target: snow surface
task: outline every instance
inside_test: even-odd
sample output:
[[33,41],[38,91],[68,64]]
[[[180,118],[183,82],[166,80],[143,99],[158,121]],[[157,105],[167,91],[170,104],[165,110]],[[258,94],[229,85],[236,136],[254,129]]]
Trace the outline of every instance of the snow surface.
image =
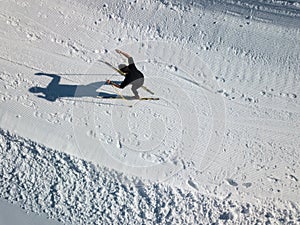
[[[2,43],[0,47],[0,137],[1,155],[0,198],[21,206],[25,210],[66,223],[75,224],[243,224],[296,224],[300,222],[299,191],[300,168],[299,163],[300,151],[300,1],[258,0],[237,1],[233,0],[192,2],[188,1],[146,0],[109,1],[91,0],[85,1],[55,0],[33,1],[1,0],[0,5],[0,36]],[[119,81],[123,78],[99,60],[106,60],[116,66],[127,61],[115,52],[116,47],[133,55],[137,66],[146,76],[145,86],[154,92],[159,101],[143,101],[116,99],[101,99],[96,96],[116,95],[120,91],[104,84],[107,79]],[[129,87],[121,91],[124,96],[132,95]],[[150,97],[148,92],[141,90],[139,95]]]
[[24,225],[39,225],[43,224],[54,225],[59,225],[62,223],[51,220],[50,220],[34,213],[27,213],[18,206],[17,205],[13,205],[9,203],[4,200],[0,200],[0,224],[11,225],[21,224]]

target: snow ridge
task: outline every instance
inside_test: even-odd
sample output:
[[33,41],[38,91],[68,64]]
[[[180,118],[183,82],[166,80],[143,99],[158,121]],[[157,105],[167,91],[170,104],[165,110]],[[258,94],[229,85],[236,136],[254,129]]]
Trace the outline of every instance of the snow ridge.
[[173,3],[179,5],[185,4],[185,7],[190,6],[202,8],[209,9],[213,11],[220,11],[227,14],[234,15],[240,17],[244,17],[247,19],[254,19],[262,21],[269,23],[277,24],[290,27],[299,27],[300,11],[300,1],[298,0],[291,1],[273,0],[246,0],[242,1],[236,0],[207,0],[201,1],[183,0],[185,1],[173,0],[170,1],[166,0],[161,0],[162,3],[167,4]]
[[127,177],[120,173],[79,159],[62,152],[57,151],[38,144],[32,141],[12,134],[7,131],[0,129],[0,142],[1,160],[0,169],[1,173],[0,180],[0,198],[19,204],[27,211],[31,211],[41,214],[45,214],[49,217],[65,223],[76,224],[215,224],[226,221],[230,224],[236,224],[242,221],[251,224],[259,223],[274,224],[281,222],[295,224],[298,218],[299,222],[299,209],[291,203],[286,202],[287,209],[274,208],[275,202],[269,203],[267,207],[262,205],[258,207],[249,203],[242,204],[231,200],[229,195],[223,200],[188,191],[158,183],[152,183],[132,177]]

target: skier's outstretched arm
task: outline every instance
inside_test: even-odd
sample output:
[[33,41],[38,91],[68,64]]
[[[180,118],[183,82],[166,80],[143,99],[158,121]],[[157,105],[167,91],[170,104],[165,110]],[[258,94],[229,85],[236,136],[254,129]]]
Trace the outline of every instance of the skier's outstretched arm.
[[132,58],[131,57],[129,54],[118,49],[116,49],[116,52],[123,55],[128,58]]
[[123,82],[120,84],[115,83],[109,80],[106,81],[107,84],[112,85],[118,88],[122,89],[130,83],[130,80],[127,78],[125,78]]
[[126,58],[127,56],[128,62],[129,65],[134,64],[134,62],[133,57],[129,55],[129,54],[118,49],[116,49],[116,52],[125,56]]
[[121,88],[122,89],[121,85],[115,83],[109,80],[107,80],[106,83],[110,85],[114,86],[118,88]]

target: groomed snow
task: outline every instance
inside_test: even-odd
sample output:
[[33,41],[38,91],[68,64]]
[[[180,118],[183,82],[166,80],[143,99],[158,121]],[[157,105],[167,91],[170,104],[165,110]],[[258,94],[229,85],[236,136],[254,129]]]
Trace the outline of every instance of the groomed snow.
[[[28,211],[69,224],[261,224],[296,224],[300,221],[299,196],[300,162],[300,65],[300,1],[259,0],[235,1],[164,1],[146,0],[106,1],[94,0],[83,1],[55,0],[33,1],[1,0],[0,5],[0,65],[0,119],[1,129],[0,198],[17,204]],[[123,78],[99,59],[104,60],[116,66],[127,61],[115,52],[116,47],[132,55],[138,68],[146,75],[145,86],[154,92],[159,101],[142,101],[118,99],[101,99],[96,96],[115,95],[120,92],[104,83],[108,79],[119,81]],[[129,87],[121,91],[124,96],[132,95]],[[147,92],[140,90],[141,97],[154,97]]]

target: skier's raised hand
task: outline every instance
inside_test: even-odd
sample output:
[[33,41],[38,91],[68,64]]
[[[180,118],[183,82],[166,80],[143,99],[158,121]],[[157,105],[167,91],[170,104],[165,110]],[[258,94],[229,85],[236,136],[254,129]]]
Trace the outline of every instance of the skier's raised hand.
[[131,56],[129,54],[118,49],[115,50],[115,51],[120,54],[124,55],[125,57],[130,58]]

